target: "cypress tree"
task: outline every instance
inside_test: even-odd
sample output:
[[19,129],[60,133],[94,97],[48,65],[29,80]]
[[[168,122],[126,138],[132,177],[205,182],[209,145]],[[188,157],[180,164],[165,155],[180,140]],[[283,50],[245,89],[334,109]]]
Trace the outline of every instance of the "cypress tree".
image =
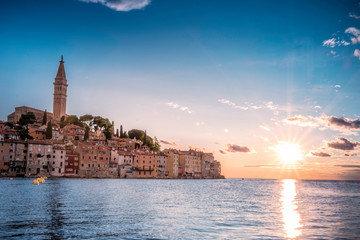
[[116,136],[119,137],[119,129],[116,129]]
[[46,125],[47,121],[47,110],[45,109],[42,122],[42,125]]
[[87,125],[86,127],[84,137],[84,141],[87,141],[89,138],[89,133],[90,129]]
[[124,134],[123,130],[123,126],[121,124],[120,129],[120,138],[124,138],[125,137]]
[[52,124],[50,120],[47,125],[46,134],[46,139],[52,139]]
[[146,145],[147,143],[147,136],[146,129],[144,133],[143,145]]

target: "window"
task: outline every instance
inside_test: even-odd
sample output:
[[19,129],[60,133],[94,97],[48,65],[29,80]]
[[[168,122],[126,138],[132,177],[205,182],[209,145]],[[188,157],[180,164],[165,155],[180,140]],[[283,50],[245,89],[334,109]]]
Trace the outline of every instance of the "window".
[[60,167],[58,172],[61,173],[61,169]]
[[88,164],[88,167],[90,167],[90,164]]
[[60,166],[62,167],[63,163],[64,162],[60,162]]
[[52,169],[53,173],[55,170],[53,167]]
[[55,165],[55,161],[54,160],[52,164]]
[[63,159],[63,156],[61,156],[61,159]]

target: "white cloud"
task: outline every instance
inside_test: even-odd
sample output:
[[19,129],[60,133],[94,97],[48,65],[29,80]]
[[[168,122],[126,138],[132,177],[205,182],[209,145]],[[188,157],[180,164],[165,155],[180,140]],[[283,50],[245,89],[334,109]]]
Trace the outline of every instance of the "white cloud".
[[146,7],[146,6],[150,4],[151,0],[78,0],[84,2],[99,3],[117,11],[126,11],[124,12],[130,11],[136,9],[142,9]]
[[336,46],[336,42],[335,38],[333,38],[323,41],[323,46],[327,46],[332,48]]
[[356,37],[360,36],[360,30],[354,27],[350,27],[346,29],[345,32],[346,33],[354,35]]
[[266,102],[261,105],[255,105],[246,103],[246,105],[244,106],[237,105],[237,104],[229,100],[225,99],[218,99],[218,102],[228,105],[235,109],[245,110],[252,109],[258,110],[259,109],[267,109],[272,110],[275,115],[276,115],[279,113],[277,112],[278,106],[274,104],[272,101]]
[[360,43],[360,36],[356,37],[351,38],[351,43],[354,44]]
[[336,52],[332,50],[329,52],[333,55],[336,55]]
[[333,38],[323,41],[323,46],[325,46],[333,48],[336,46],[346,46],[350,45],[350,43],[344,40],[339,41],[341,40],[338,39]]
[[358,57],[360,61],[360,50],[359,49],[355,49],[354,53],[353,53],[355,57]]
[[202,120],[201,122],[196,122],[195,125],[198,126],[203,126],[205,124]]
[[333,87],[337,88],[341,88],[341,85],[336,85]]
[[318,106],[314,106],[315,109],[321,109],[321,106],[317,105]]
[[360,16],[357,16],[357,15],[353,13],[349,13],[349,17],[357,19],[360,19]]
[[191,114],[192,112],[188,107],[184,106],[180,106],[179,104],[172,102],[166,102],[168,103],[164,103],[168,106],[172,108],[180,110],[188,113]]
[[272,131],[271,130],[269,127],[262,125],[260,125],[259,127],[264,130],[268,131]]
[[248,108],[249,107],[239,106],[235,104],[236,103],[229,101],[231,100],[223,99],[218,99],[218,102],[231,106],[231,107],[236,109],[247,110]]

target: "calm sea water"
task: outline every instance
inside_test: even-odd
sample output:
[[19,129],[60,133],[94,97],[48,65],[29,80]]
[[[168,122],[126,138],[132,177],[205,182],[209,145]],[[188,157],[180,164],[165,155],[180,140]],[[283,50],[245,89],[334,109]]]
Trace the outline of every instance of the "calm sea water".
[[11,181],[3,178],[0,182],[0,239],[7,239],[335,239],[360,239],[360,182],[350,181],[315,181],[234,179],[216,180],[160,180],[118,179],[49,179],[42,185],[32,185],[32,179],[15,179]]

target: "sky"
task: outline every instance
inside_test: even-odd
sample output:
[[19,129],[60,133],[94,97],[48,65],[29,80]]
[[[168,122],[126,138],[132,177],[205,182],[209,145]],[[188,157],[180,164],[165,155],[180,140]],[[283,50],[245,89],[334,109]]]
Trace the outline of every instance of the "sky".
[[162,148],[195,149],[212,153],[222,165],[222,174],[229,178],[360,179],[360,1],[293,1],[145,0],[1,0],[0,5],[0,120],[4,120],[18,106],[28,106],[52,112],[53,84],[61,56],[63,54],[68,82],[67,114],[80,116],[88,113],[105,117],[115,122],[117,129],[122,124],[125,130],[138,129],[147,130],[147,134],[158,139]]

